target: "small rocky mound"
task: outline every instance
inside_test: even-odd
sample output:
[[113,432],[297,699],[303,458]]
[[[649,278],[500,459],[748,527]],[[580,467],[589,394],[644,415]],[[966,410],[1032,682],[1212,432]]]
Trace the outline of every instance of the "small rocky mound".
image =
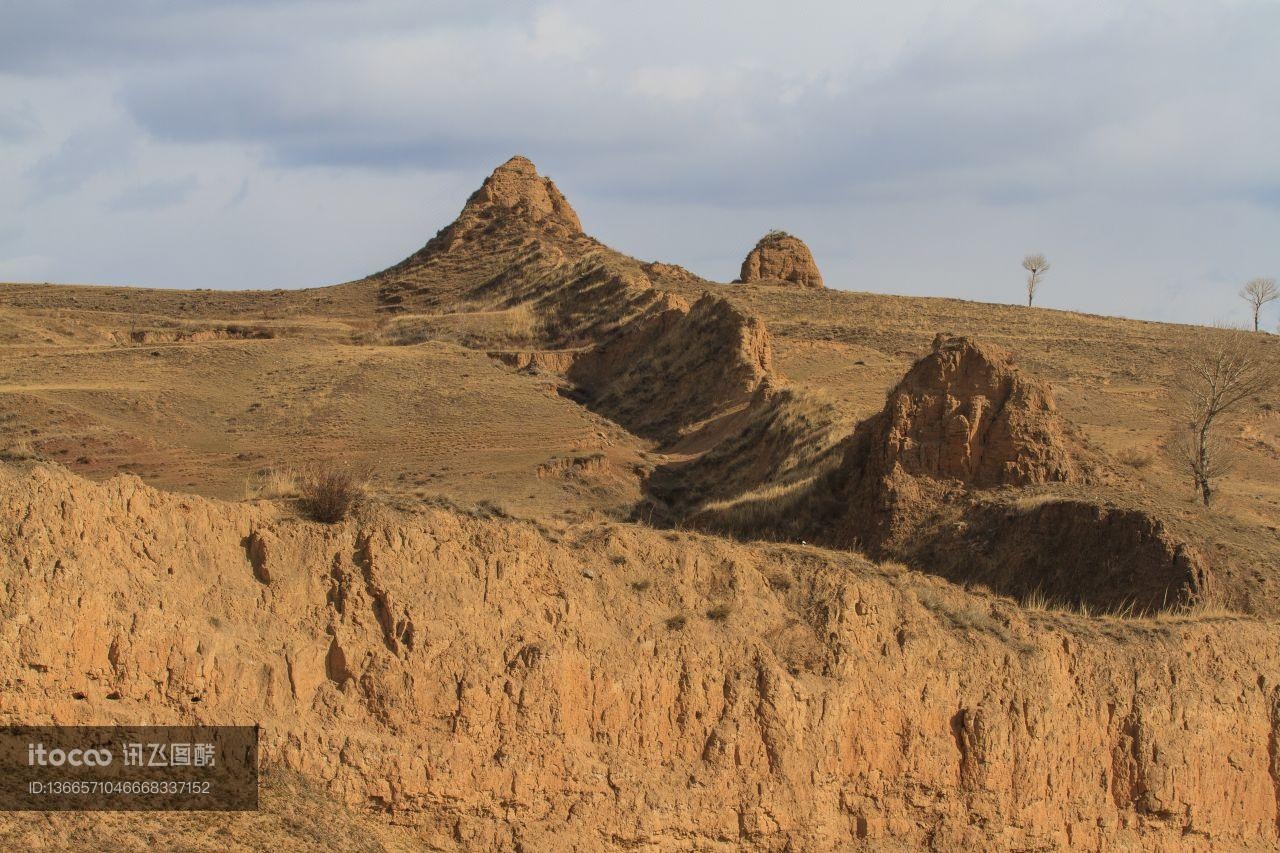
[[660,262],[643,263],[642,269],[645,274],[655,286],[660,287],[667,286],[671,284],[694,284],[700,281],[699,277],[687,269],[679,265]]
[[761,239],[747,256],[742,265],[739,283],[765,282],[791,284],[805,288],[820,289],[824,287],[822,276],[807,245],[800,239],[781,231],[772,231]]

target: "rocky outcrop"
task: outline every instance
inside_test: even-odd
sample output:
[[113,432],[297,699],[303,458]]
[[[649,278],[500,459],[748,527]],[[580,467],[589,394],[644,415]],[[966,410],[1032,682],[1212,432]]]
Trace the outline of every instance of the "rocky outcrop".
[[[436,849],[1127,849],[1268,849],[1280,842],[1275,744],[1280,741],[1278,629],[1265,619],[1183,619],[1139,623],[1024,612],[1010,602],[853,557],[788,546],[760,547],[623,525],[540,526],[432,510],[409,516],[376,509],[334,527],[291,519],[273,504],[235,505],[154,491],[129,476],[94,485],[53,467],[0,473],[0,723],[260,723],[264,768],[291,769],[362,810],[411,829],[421,847]],[[0,818],[0,836],[31,821],[24,816]]]
[[798,238],[781,231],[772,231],[761,239],[746,257],[742,265],[739,279],[739,283],[751,283],[755,282],[796,285],[804,288],[819,289],[824,287],[823,280],[812,254],[807,245]]
[[457,218],[412,255],[361,282],[377,289],[379,310],[391,314],[426,308],[439,309],[457,301],[475,299],[475,288],[487,285],[496,273],[536,271],[542,275],[567,261],[562,247],[587,246],[593,242],[583,234],[579,218],[552,180],[540,175],[531,160],[517,155],[495,169],[467,201]]

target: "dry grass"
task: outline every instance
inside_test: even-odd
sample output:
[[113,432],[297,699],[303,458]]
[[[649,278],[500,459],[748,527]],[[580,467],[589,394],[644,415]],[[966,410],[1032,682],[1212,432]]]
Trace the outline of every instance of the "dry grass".
[[1244,618],[1242,614],[1219,603],[1201,599],[1189,605],[1175,607],[1149,614],[1136,614],[1132,601],[1105,609],[1093,607],[1086,603],[1065,602],[1049,598],[1039,590],[1035,590],[1017,602],[1028,613],[1067,615],[1101,622],[1120,621],[1133,625],[1150,627],[1169,624],[1191,623],[1221,619]]
[[965,594],[959,595],[930,585],[916,587],[912,591],[919,604],[931,612],[950,628],[989,634],[1020,653],[1028,653],[1034,650],[1033,646],[1012,633],[1007,624],[998,617],[996,609],[992,605],[992,600]]
[[6,448],[0,451],[0,458],[9,461],[23,461],[37,458],[38,456],[32,444],[26,440],[17,440],[12,443]]
[[1119,462],[1135,470],[1143,470],[1150,466],[1155,457],[1153,452],[1145,449],[1133,447],[1128,447],[1121,450],[1116,457]]
[[298,479],[298,490],[303,507],[314,520],[330,524],[342,521],[364,495],[368,476],[350,466],[332,465],[314,465],[305,470]]
[[481,349],[516,346],[530,346],[539,338],[541,330],[540,322],[528,304],[521,304],[509,309],[466,311],[435,315],[407,315],[396,318],[373,334],[364,336],[365,341],[395,346],[412,345],[431,340],[447,341]]
[[694,518],[695,524],[702,518],[713,518],[716,529],[748,538],[767,538],[785,534],[786,521],[804,517],[802,505],[810,499],[808,488],[814,479],[807,478],[784,484],[765,486],[727,500],[708,502]]
[[264,499],[269,500],[294,498],[300,495],[299,477],[292,469],[280,466],[273,466],[262,471],[250,478],[246,486],[246,497],[250,499]]
[[1011,502],[1011,506],[1017,511],[1021,513],[1028,513],[1047,505],[1060,502],[1062,500],[1061,496],[1051,493],[1036,494],[1021,496]]

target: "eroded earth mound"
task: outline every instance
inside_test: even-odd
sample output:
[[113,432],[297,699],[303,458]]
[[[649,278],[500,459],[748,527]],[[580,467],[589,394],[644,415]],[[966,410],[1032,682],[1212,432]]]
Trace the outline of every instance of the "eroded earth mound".
[[805,288],[822,289],[825,285],[809,247],[799,238],[781,231],[773,231],[761,238],[743,261],[739,281],[743,283],[765,283],[793,285]]
[[843,511],[830,538],[882,553],[907,536],[905,531],[932,508],[932,504],[971,489],[1080,481],[1084,452],[1071,429],[1057,413],[1049,388],[1016,370],[1007,352],[966,338],[937,335],[930,353],[918,361],[889,395],[884,410],[861,425],[848,440],[841,465],[827,481]]
[[627,325],[606,342],[577,359],[567,377],[583,390],[590,405],[634,432],[670,443],[690,429],[748,402],[774,375],[770,337],[761,320],[743,313],[724,300],[707,293],[692,306],[675,296],[665,296],[643,316]]

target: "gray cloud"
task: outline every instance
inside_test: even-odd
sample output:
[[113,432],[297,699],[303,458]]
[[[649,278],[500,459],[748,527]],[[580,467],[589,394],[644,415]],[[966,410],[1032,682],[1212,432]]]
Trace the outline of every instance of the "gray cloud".
[[109,201],[109,208],[118,211],[150,211],[171,207],[185,200],[200,184],[193,174],[180,178],[154,180],[124,188]]
[[130,141],[116,130],[109,128],[95,128],[78,132],[62,141],[54,150],[43,156],[27,171],[26,176],[31,185],[30,201],[41,201],[79,189],[89,180],[125,165],[131,157],[132,149]]

